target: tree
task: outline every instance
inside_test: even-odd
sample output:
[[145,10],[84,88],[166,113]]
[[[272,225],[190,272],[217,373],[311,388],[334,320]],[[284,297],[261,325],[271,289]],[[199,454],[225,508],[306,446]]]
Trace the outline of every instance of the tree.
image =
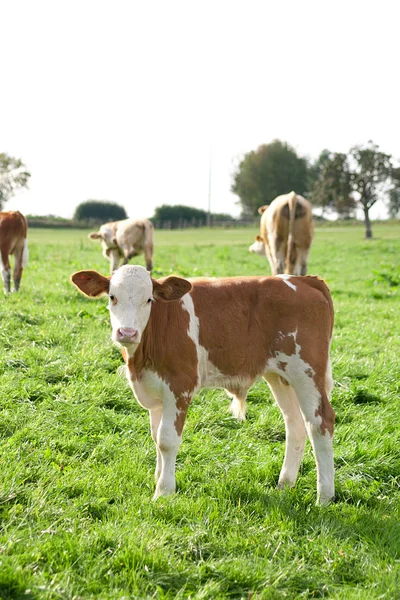
[[296,151],[285,142],[275,140],[269,144],[261,145],[257,150],[247,153],[241,161],[233,177],[234,181],[230,189],[239,196],[243,213],[249,215],[257,215],[258,206],[269,204],[277,196],[295,190],[298,194],[303,194],[307,191],[308,183],[308,165],[305,158],[298,157]]
[[322,208],[322,215],[326,209],[335,210],[341,217],[349,217],[355,209],[355,202],[352,194],[351,175],[347,155],[342,153],[332,153],[327,150],[323,150],[312,169],[316,178],[312,187],[311,196],[310,200],[314,205]]
[[392,218],[398,218],[400,215],[400,188],[393,188],[389,190],[389,213]]
[[2,210],[4,203],[8,201],[16,192],[19,188],[28,188],[28,181],[31,175],[26,169],[26,167],[21,159],[14,158],[5,153],[0,153],[0,210]]
[[369,212],[370,209],[386,190],[392,173],[392,167],[391,156],[379,151],[379,146],[370,141],[366,147],[356,146],[350,150],[351,167],[351,180],[353,192],[357,192],[359,196],[359,202],[362,206],[364,215],[367,239],[372,238],[372,233]]
[[396,218],[400,216],[400,167],[392,168],[392,185],[394,186],[389,189],[389,213],[392,218]]
[[78,221],[95,222],[103,222],[121,220],[127,218],[127,215],[124,207],[113,202],[93,200],[89,200],[81,203],[76,207],[73,219],[78,220]]

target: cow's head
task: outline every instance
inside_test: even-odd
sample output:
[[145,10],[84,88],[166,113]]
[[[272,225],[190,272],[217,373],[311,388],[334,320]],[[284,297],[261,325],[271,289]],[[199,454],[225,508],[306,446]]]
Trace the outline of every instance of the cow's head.
[[100,231],[96,232],[92,232],[88,235],[89,239],[96,240],[103,240],[102,235]]
[[249,251],[259,255],[261,256],[265,256],[265,246],[264,242],[261,237],[261,236],[257,235],[253,244],[249,246]]
[[107,250],[117,248],[117,245],[115,232],[115,228],[112,223],[110,224],[102,225],[98,232],[92,232],[88,235],[89,239],[95,240],[99,240],[101,243],[104,251],[106,252]]
[[151,278],[149,272],[141,266],[125,265],[120,268],[110,277],[105,277],[94,271],[80,271],[72,275],[71,280],[84,295],[91,297],[98,297],[104,294],[109,294],[109,306],[112,329],[112,339],[124,346],[134,346],[140,343],[143,332],[149,319],[153,301],[172,301],[180,299],[184,294],[190,291],[191,285],[189,281],[175,276],[168,277],[162,281],[158,281]]

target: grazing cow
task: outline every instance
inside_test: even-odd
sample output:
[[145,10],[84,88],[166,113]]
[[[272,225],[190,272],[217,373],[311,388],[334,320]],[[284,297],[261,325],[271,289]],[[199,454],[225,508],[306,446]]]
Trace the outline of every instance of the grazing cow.
[[103,251],[103,257],[110,259],[110,268],[111,274],[117,269],[122,257],[124,266],[133,257],[144,251],[146,263],[146,267],[148,271],[152,271],[153,241],[153,236],[154,228],[152,222],[146,219],[141,220],[129,219],[107,223],[101,226],[98,232],[93,232],[88,235],[90,239],[97,239],[101,240]]
[[155,498],[175,492],[175,463],[186,415],[192,396],[202,387],[225,387],[232,400],[231,411],[238,419],[244,419],[247,391],[257,378],[264,376],[283,414],[286,428],[286,452],[279,480],[279,487],[295,485],[308,432],[316,458],[318,499],[322,505],[334,497],[334,472],[332,442],[335,415],[328,399],[333,386],[329,353],[333,324],[333,305],[326,283],[316,277],[292,277],[288,275],[273,277],[242,277],[187,280],[173,276],[155,281],[143,267],[127,265],[120,268],[109,279],[94,271],[80,271],[72,275],[71,281],[86,295],[94,298],[108,293],[113,340],[122,346],[128,380],[140,405],[149,411],[151,432],[157,448],[156,483]]
[[311,204],[306,199],[292,191],[291,193],[279,196],[272,201],[270,205],[261,206],[257,211],[261,214],[260,235],[256,236],[256,241],[249,247],[249,251],[267,257],[269,261],[273,276],[282,273],[301,275],[305,275],[307,271],[307,261],[313,235],[313,225]]
[[6,212],[0,212],[0,248],[1,258],[0,263],[5,293],[10,293],[11,275],[11,270],[9,258],[12,253],[15,259],[13,275],[14,285],[14,291],[18,291],[22,275],[23,268],[27,264],[28,258],[27,233],[27,222],[24,216],[18,211],[10,211]]

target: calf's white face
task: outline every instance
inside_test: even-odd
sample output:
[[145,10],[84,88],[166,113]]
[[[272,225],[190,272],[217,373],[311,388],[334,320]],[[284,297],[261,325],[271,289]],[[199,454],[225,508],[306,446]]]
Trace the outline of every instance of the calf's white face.
[[249,251],[259,255],[261,256],[265,256],[265,246],[263,241],[259,234],[256,238],[255,242],[251,245],[249,247]]
[[112,330],[112,339],[125,346],[139,343],[150,316],[151,306],[153,298],[153,284],[149,272],[141,266],[137,266],[125,265],[116,271],[111,278],[109,288],[109,307]]
[[169,301],[178,300],[192,288],[191,283],[184,279],[173,276],[167,277],[164,281],[160,282],[151,278],[149,272],[143,267],[135,265],[124,265],[115,272],[111,278],[105,277],[93,270],[75,272],[70,279],[87,297],[98,297],[104,294],[109,294],[109,306],[112,329],[112,339],[124,346],[134,347],[140,343],[144,331],[150,317],[152,300]]

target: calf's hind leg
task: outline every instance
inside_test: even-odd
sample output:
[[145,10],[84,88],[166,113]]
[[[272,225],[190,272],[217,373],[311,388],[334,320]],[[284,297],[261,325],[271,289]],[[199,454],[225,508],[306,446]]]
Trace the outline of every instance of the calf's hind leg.
[[324,378],[320,383],[315,383],[314,379],[305,375],[293,381],[293,386],[296,393],[315,457],[317,469],[317,483],[318,503],[326,504],[334,498],[334,481],[333,434],[335,416],[334,411],[329,401],[328,394],[331,386],[329,377]]
[[304,422],[297,397],[292,387],[285,382],[283,382],[281,377],[275,373],[268,373],[263,376],[267,382],[284,418],[286,433],[286,447],[284,460],[280,474],[278,483],[278,487],[282,488],[286,485],[291,487],[295,485],[301,461],[303,456],[305,443],[307,435]]
[[14,290],[17,291],[19,290],[23,269],[24,263],[23,265],[23,260],[24,246],[16,248],[14,252],[15,261],[13,274],[14,284]]
[[153,248],[153,244],[151,243],[145,243],[144,248],[144,252],[146,264],[146,270],[151,271],[153,267],[152,262]]
[[11,271],[9,259],[8,249],[1,251],[1,272],[4,285],[4,292],[9,294],[10,290],[11,276]]

